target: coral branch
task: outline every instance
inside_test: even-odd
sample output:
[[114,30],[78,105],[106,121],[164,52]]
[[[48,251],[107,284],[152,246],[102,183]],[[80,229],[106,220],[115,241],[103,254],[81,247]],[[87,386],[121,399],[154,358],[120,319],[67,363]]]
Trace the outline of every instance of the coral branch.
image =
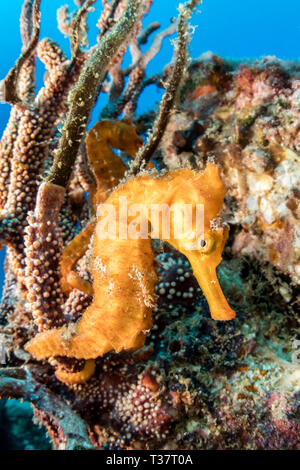
[[22,40],[24,49],[27,47],[29,43],[32,36],[33,28],[33,12],[34,0],[25,0],[23,5],[22,10],[20,21],[20,25],[21,35]]
[[0,207],[2,211],[7,201],[11,167],[12,163],[14,146],[17,138],[18,132],[18,126],[20,118],[21,112],[17,107],[13,107],[11,111],[8,123],[4,132],[1,140],[0,153]]
[[66,187],[69,180],[79,148],[87,126],[91,111],[94,105],[101,84],[106,74],[109,63],[118,51],[120,47],[131,35],[140,17],[141,1],[129,0],[126,11],[121,19],[115,27],[104,37],[99,45],[88,60],[80,76],[76,85],[69,96],[70,108],[63,130],[62,137],[60,141],[51,172],[46,181]]
[[[20,72],[20,77],[19,81],[18,86],[20,97],[23,101],[28,102],[32,102],[34,98],[35,87],[36,83],[35,76],[35,68],[36,52],[33,52],[24,64]],[[23,6],[20,21],[20,27],[23,46],[24,51],[28,46],[33,33],[34,28],[33,19],[34,21],[33,14],[34,0],[25,0]]]
[[124,0],[114,0],[110,3],[104,0],[103,3],[104,9],[99,20],[98,25],[97,25],[100,30],[99,37],[98,35],[98,40],[99,40],[105,35],[112,25],[114,21],[114,17],[116,12],[118,8],[121,3],[124,3]]
[[35,0],[33,7],[33,29],[30,41],[22,54],[19,58],[14,66],[10,71],[5,79],[1,83],[1,98],[8,103],[15,104],[21,101],[18,90],[18,81],[22,68],[26,62],[34,52],[37,46],[39,38],[40,30],[40,8],[41,0]]
[[86,18],[88,14],[89,10],[96,1],[97,0],[86,0],[78,11],[74,18],[71,22],[70,27],[70,35],[71,47],[72,57],[76,59],[80,50],[80,46],[82,42],[83,36],[86,35]]
[[148,40],[150,35],[158,29],[160,28],[160,23],[156,22],[153,22],[144,30],[138,35],[137,40],[139,45],[143,45],[147,43]]
[[37,380],[38,377],[43,375],[46,371],[39,367],[27,367],[21,368],[12,368],[0,369],[0,396],[10,398],[23,399],[30,402],[38,409],[42,410],[52,420],[56,423],[58,430],[62,435],[59,439],[63,442],[65,450],[87,450],[93,448],[90,441],[85,423],[76,412],[75,412],[57,395],[50,391],[47,387]]
[[154,124],[152,132],[145,146],[139,152],[136,159],[131,165],[128,176],[132,176],[138,174],[142,166],[146,164],[151,158],[158,147],[169,121],[170,113],[175,104],[176,98],[181,81],[184,74],[187,61],[187,49],[188,41],[187,22],[191,14],[193,9],[199,1],[193,0],[181,6],[179,19],[178,20],[178,39],[175,48],[176,54],[173,69],[165,88],[165,93],[162,99],[158,116]]
[[[135,112],[137,104],[137,100],[143,89],[144,80],[146,75],[146,69],[149,63],[159,52],[161,48],[163,39],[173,34],[176,30],[176,23],[175,23],[156,35],[151,46],[147,52],[143,54],[139,46],[138,38],[130,44],[130,49],[133,60],[133,65],[131,70],[126,88],[114,103],[109,102],[107,107],[102,111],[101,116],[104,117],[108,115],[116,119],[124,110],[125,117],[131,117]],[[121,86],[118,86],[117,73],[113,78],[112,71],[109,72],[114,80],[114,87],[116,90],[113,89],[114,93],[123,86],[124,79],[122,72],[121,74]],[[116,72],[121,72],[120,67],[116,66]]]
[[40,331],[55,326],[61,325],[63,319],[62,306],[64,300],[60,285],[59,263],[62,246],[61,233],[58,227],[58,215],[64,199],[65,193],[65,189],[60,186],[53,185],[48,183],[44,183],[39,187],[37,202],[34,214],[29,214],[28,219],[29,224],[26,230],[25,243],[26,264],[25,277],[26,283],[29,293],[27,299],[30,305],[34,320]]

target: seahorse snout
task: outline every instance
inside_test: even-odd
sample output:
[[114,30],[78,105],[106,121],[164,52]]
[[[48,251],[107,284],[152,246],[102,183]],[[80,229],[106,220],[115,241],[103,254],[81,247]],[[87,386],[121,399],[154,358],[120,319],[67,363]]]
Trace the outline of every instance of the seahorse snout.
[[198,282],[209,305],[211,315],[214,320],[221,320],[221,321],[234,319],[236,315],[229,305],[224,295],[222,290],[216,273],[216,269],[212,266],[203,265],[200,260],[197,264],[193,266],[194,274]]
[[222,291],[216,271],[217,266],[219,265],[222,259],[222,253],[228,236],[228,232],[227,228],[220,228],[213,231],[211,230],[205,234],[202,248],[190,251],[185,253],[189,260],[192,266],[194,274],[208,302],[212,318],[216,320],[232,320],[236,315],[229,305]]

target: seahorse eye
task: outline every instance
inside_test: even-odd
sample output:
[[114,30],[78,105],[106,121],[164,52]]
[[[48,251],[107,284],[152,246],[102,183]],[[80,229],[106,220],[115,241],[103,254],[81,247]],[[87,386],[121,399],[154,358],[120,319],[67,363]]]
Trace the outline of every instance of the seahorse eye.
[[213,251],[213,250],[215,247],[216,241],[215,237],[209,234],[204,238],[206,239],[201,239],[199,243],[199,248],[202,253],[208,254]]

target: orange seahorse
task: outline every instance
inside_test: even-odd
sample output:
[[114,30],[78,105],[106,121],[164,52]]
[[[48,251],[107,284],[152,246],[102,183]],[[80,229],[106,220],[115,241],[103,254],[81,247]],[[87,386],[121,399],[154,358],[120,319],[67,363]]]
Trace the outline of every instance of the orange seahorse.
[[[96,181],[96,186],[91,188],[91,196],[95,212],[98,204],[104,202],[110,192],[120,181],[125,175],[127,168],[120,157],[119,158],[111,148],[115,148],[124,151],[130,156],[134,158],[144,141],[138,136],[135,126],[132,125],[131,120],[116,121],[108,120],[101,120],[89,131],[86,142],[88,156]],[[74,269],[78,261],[86,252],[95,227],[95,222],[90,222],[68,245],[65,249],[62,255],[61,266],[61,285],[64,292],[68,295],[74,287],[89,295],[93,295],[93,290],[91,285],[88,281],[81,279],[78,273]]]
[[[228,229],[218,226],[214,222],[222,207],[225,191],[218,165],[208,164],[205,171],[201,172],[185,169],[168,173],[160,177],[155,177],[151,174],[144,174],[128,181],[113,192],[106,201],[114,210],[117,217],[115,235],[110,234],[111,239],[103,239],[103,225],[106,217],[98,211],[98,215],[93,244],[93,259],[91,270],[93,276],[94,300],[77,323],[40,333],[26,345],[26,349],[39,360],[55,356],[64,356],[88,359],[95,358],[110,351],[118,352],[124,349],[139,349],[144,343],[146,334],[152,325],[151,313],[154,302],[154,289],[156,281],[153,255],[150,238],[126,238],[118,235],[128,227],[134,232],[136,214],[129,214],[127,222],[122,222],[119,212],[120,198],[127,198],[128,207],[134,204],[139,204],[149,209],[152,204],[166,204],[170,207],[174,204],[191,204],[194,214],[197,204],[204,204],[204,234],[202,240],[197,240],[194,232],[180,238],[165,238],[160,223],[156,228],[159,238],[167,241],[188,258],[192,266],[196,278],[209,304],[212,317],[217,320],[229,320],[235,317],[235,313],[228,304],[220,287],[216,272],[216,268],[222,259],[222,253],[228,234]],[[175,215],[170,218],[171,229],[170,233],[174,235]],[[156,224],[147,210],[147,221]]]

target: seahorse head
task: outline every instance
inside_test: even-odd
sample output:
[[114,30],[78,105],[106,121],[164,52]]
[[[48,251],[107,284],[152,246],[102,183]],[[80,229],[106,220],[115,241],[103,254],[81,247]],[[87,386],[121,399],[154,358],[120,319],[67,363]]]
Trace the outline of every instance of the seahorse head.
[[[191,206],[192,223],[187,231],[183,230],[181,236],[168,240],[170,244],[187,257],[192,266],[194,274],[208,302],[212,317],[217,320],[229,320],[235,317],[235,313],[229,306],[220,286],[216,270],[222,259],[222,254],[228,235],[228,227],[224,226],[219,218],[226,190],[222,181],[219,167],[214,164],[208,164],[206,170],[200,173],[190,170],[181,170],[170,174],[170,179],[173,179],[172,185],[176,190],[171,204]],[[173,233],[177,215],[172,215]],[[177,178],[178,185],[174,183]]]
[[122,120],[124,121],[119,121],[116,127],[116,139],[118,144],[117,148],[125,152],[131,156],[135,156],[137,152],[143,143],[143,138],[139,137],[136,131],[136,127],[132,123],[130,120]]

